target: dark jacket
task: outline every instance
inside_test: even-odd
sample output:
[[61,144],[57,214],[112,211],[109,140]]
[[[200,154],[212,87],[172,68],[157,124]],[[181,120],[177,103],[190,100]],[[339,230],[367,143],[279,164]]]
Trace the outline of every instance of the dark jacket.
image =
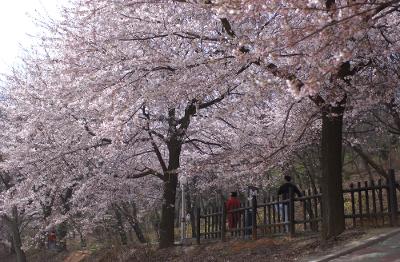
[[285,183],[279,187],[278,191],[278,195],[283,195],[283,200],[285,200],[289,198],[289,192],[290,188],[292,188],[292,192],[296,194],[300,197],[302,196],[302,194],[298,188],[297,186],[290,182],[287,182]]

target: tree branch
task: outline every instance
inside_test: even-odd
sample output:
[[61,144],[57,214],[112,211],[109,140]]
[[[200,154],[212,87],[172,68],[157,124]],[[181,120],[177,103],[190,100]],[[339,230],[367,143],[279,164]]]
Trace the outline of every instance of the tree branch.
[[200,139],[194,138],[196,139],[189,139],[183,142],[186,143],[194,143],[196,142],[211,146],[215,146],[222,147],[222,145],[218,143],[204,141]]
[[[92,136],[96,136],[96,134],[92,131],[88,125],[86,118],[83,118],[81,119],[84,123],[84,129],[86,130],[88,134]],[[79,121],[80,119],[77,117],[72,114],[70,114],[75,120]]]
[[164,181],[165,179],[162,174],[159,173],[154,170],[150,169],[147,169],[147,170],[140,173],[132,174],[126,176],[125,178],[132,179],[136,179],[144,177],[151,175],[155,176],[159,178]]
[[385,170],[370,157],[363,151],[360,145],[353,145],[348,141],[346,139],[347,144],[367,163],[373,168],[377,171],[377,173],[386,179],[388,178],[388,176]]
[[159,149],[157,145],[154,140],[152,132],[150,129],[150,114],[148,113],[146,113],[146,109],[144,104],[142,107],[142,113],[144,117],[145,117],[147,121],[145,129],[148,133],[149,136],[151,140],[151,144],[159,162],[163,171],[167,171],[167,167]]
[[230,22],[226,19],[228,18],[221,18],[220,20],[225,31],[228,35],[232,37],[236,37],[236,35],[232,28]]

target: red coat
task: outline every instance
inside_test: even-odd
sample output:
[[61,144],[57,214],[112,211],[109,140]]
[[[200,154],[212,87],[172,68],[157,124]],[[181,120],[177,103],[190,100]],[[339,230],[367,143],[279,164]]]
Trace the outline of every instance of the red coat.
[[233,229],[237,227],[237,224],[239,220],[240,216],[239,212],[235,212],[233,213],[228,211],[232,211],[231,210],[240,208],[240,201],[235,197],[230,197],[226,203],[227,216],[229,229]]
[[51,232],[48,236],[48,241],[51,242],[49,241],[54,241],[55,243],[56,239],[56,234],[53,232]]

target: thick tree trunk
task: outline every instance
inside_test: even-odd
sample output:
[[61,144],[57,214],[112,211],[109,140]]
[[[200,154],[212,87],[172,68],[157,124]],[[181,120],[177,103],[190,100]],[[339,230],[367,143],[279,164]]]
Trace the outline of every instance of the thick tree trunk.
[[160,226],[160,239],[159,248],[166,248],[172,246],[174,243],[174,230],[175,208],[175,204],[177,181],[178,183],[177,174],[175,173],[166,174],[166,181],[164,181],[164,186],[163,199],[161,219]]
[[326,239],[334,237],[343,232],[345,228],[344,209],[344,205],[342,189],[342,129],[344,108],[340,106],[324,106],[322,114],[321,161],[322,175],[321,183],[322,195],[322,212],[323,216],[322,231],[323,238]]
[[177,169],[179,168],[180,164],[181,143],[177,139],[176,137],[172,137],[168,144],[169,157],[168,168],[164,175],[163,199],[161,219],[160,226],[160,237],[159,248],[165,248],[173,246],[174,242],[174,231],[175,209],[176,192],[178,181],[178,176]]
[[9,223],[12,235],[13,245],[15,250],[17,261],[18,262],[27,262],[26,257],[24,252],[22,248],[22,242],[19,229],[19,220],[18,211],[16,206],[15,205],[12,209],[12,217],[9,221]]

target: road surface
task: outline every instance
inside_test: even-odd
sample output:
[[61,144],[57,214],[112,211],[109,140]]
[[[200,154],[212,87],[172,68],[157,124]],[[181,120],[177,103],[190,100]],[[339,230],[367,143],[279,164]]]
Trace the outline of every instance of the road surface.
[[397,234],[385,240],[372,245],[357,251],[355,251],[347,255],[331,260],[333,262],[352,262],[356,261],[365,262],[400,262],[400,233]]

